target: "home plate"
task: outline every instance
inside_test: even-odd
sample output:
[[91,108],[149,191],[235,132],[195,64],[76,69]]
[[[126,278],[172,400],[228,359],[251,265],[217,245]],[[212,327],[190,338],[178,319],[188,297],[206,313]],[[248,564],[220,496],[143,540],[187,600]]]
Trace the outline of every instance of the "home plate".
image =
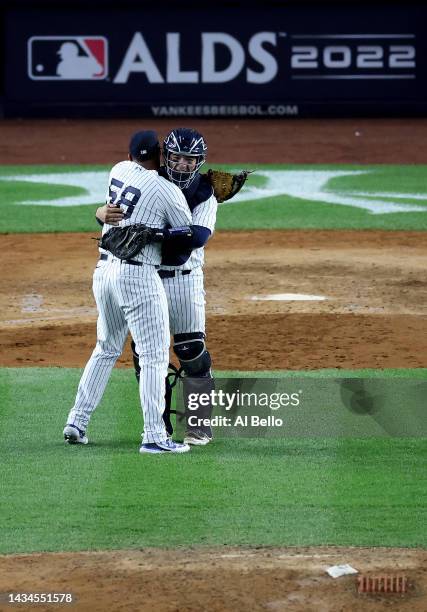
[[313,295],[303,294],[285,293],[283,294],[272,294],[260,296],[252,296],[250,299],[254,301],[322,301],[328,298],[324,296]]

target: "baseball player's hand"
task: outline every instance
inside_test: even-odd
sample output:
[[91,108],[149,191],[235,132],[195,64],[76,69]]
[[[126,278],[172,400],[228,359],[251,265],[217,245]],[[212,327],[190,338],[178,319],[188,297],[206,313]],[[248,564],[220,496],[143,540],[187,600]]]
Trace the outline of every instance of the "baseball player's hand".
[[102,223],[106,223],[110,225],[117,225],[123,218],[125,213],[123,209],[109,204],[103,206],[98,208],[96,212],[96,216]]

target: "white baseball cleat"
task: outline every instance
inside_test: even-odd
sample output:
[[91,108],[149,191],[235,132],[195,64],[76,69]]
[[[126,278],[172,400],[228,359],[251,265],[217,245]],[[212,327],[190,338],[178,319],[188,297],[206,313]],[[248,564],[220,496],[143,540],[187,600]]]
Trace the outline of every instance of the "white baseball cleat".
[[67,424],[63,431],[64,438],[66,443],[71,444],[88,444],[88,439],[84,432],[74,425],[70,424]]
[[188,444],[175,442],[169,438],[163,442],[159,443],[143,443],[138,451],[142,454],[147,453],[147,454],[174,453],[184,453],[190,451],[190,447]]
[[197,430],[187,431],[184,438],[184,443],[190,445],[198,445],[203,446],[208,444],[212,439],[212,437],[210,437],[205,433],[201,431]]

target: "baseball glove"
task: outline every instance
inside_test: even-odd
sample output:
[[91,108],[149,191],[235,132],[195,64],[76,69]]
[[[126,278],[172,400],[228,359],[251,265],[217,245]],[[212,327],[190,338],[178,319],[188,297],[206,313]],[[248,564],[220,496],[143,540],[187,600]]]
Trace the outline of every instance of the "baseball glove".
[[132,224],[125,226],[116,226],[111,228],[99,239],[98,243],[100,247],[111,252],[115,256],[123,260],[129,260],[143,250],[146,245],[153,241],[153,230],[143,224]]
[[232,174],[228,172],[220,171],[209,169],[207,173],[207,176],[213,188],[215,197],[219,203],[221,203],[234,197],[240,190],[246,181],[248,176],[252,171],[243,170],[236,174]]

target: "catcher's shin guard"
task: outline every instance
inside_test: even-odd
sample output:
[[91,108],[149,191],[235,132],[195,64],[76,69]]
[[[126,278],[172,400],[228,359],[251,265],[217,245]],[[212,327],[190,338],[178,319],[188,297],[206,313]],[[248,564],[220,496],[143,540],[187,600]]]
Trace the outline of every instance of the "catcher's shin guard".
[[211,361],[210,353],[206,350],[205,334],[202,332],[192,332],[190,333],[175,334],[173,349],[180,362],[180,364],[186,376],[198,378],[210,375]]
[[205,343],[205,334],[201,332],[175,334],[174,339],[174,351],[180,361],[181,367],[185,374],[183,378],[183,388],[186,425],[187,431],[198,430],[212,438],[211,426],[202,421],[211,418],[213,408],[211,402],[206,406],[198,404],[198,398],[202,393],[210,396],[215,387],[214,380],[211,373],[211,358]]

